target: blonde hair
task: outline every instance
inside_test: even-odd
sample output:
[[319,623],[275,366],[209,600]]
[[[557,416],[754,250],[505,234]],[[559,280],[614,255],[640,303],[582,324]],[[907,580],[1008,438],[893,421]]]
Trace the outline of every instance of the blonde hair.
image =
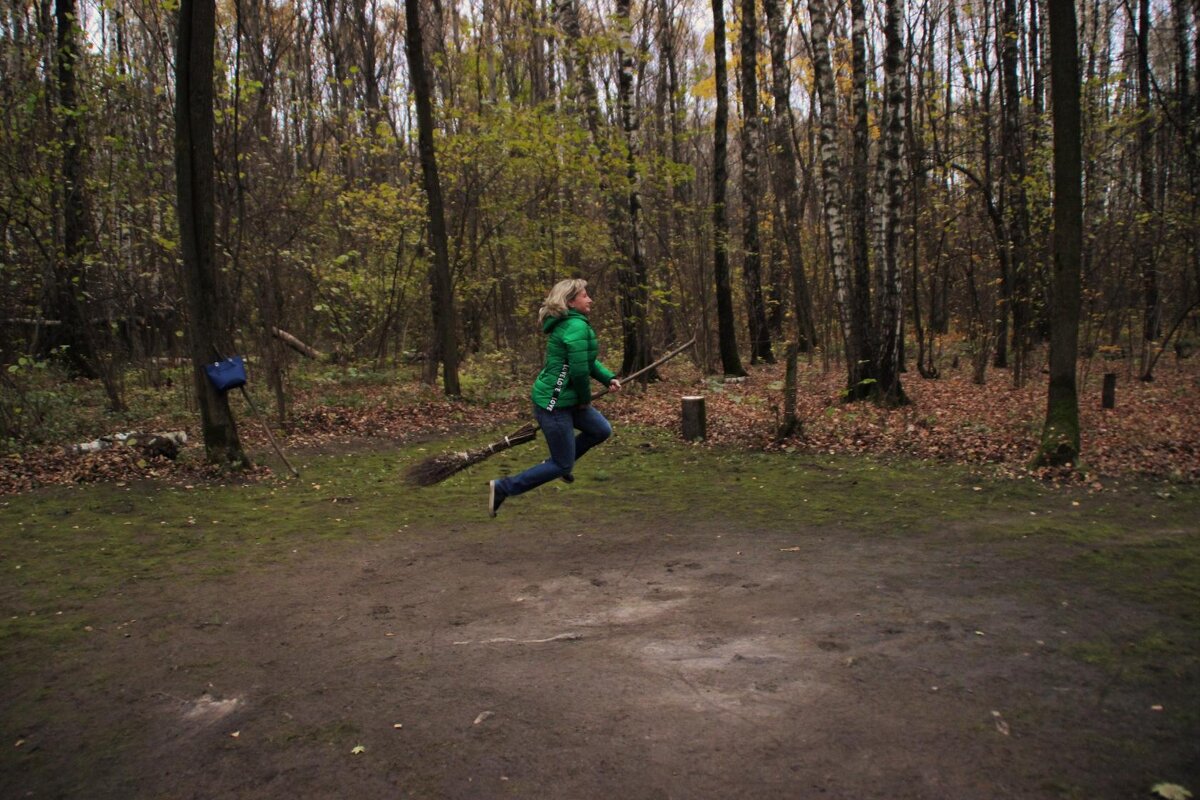
[[582,279],[565,279],[555,284],[548,293],[538,314],[538,320],[539,324],[543,323],[548,316],[561,317],[566,314],[569,302],[586,289],[587,281]]

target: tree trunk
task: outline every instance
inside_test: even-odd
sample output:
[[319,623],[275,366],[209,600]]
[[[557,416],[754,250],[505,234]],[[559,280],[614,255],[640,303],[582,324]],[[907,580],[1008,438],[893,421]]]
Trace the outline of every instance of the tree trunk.
[[567,79],[577,84],[577,93],[583,107],[582,110],[594,143],[601,151],[602,155],[607,153],[606,145],[601,136],[600,112],[596,89],[587,57],[581,46],[582,33],[575,0],[554,0],[554,12],[556,21],[563,31],[565,42],[573,57],[566,61]]
[[1143,323],[1141,357],[1141,380],[1153,381],[1153,374],[1149,368],[1152,351],[1151,343],[1161,334],[1161,306],[1156,252],[1157,246],[1156,177],[1155,173],[1154,132],[1156,121],[1151,105],[1149,52],[1151,19],[1149,0],[1139,0],[1139,23],[1137,33],[1137,87],[1139,123],[1138,128],[1138,150],[1140,214],[1138,260],[1141,273],[1143,296]]
[[[630,0],[617,0],[617,23],[620,29],[620,43],[618,51],[619,71],[618,81],[620,117],[626,145],[628,236],[628,259],[622,261],[618,276],[622,312],[623,356],[621,374],[632,374],[653,361],[649,340],[648,317],[648,284],[642,230],[640,184],[641,178],[637,164],[638,146],[638,125],[633,88],[634,50],[630,14]],[[652,374],[645,379],[655,379]]]
[[1015,388],[1022,386],[1026,377],[1026,360],[1030,330],[1030,271],[1029,258],[1030,224],[1025,186],[1026,172],[1021,116],[1020,89],[1017,78],[1019,32],[1017,22],[1016,0],[1004,0],[1003,22],[1000,28],[1003,87],[1002,120],[1002,148],[1006,181],[1004,212],[1008,239],[1011,317],[1012,323],[1012,377]]
[[37,329],[32,349],[40,358],[62,353],[71,371],[87,379],[100,377],[80,298],[87,287],[84,257],[88,240],[86,198],[84,184],[84,139],[77,96],[78,38],[77,10],[74,0],[58,0],[55,5],[54,87],[57,91],[57,124],[61,154],[62,250],[54,252],[45,270],[42,290],[41,313],[44,318],[60,320],[61,325]]
[[1054,164],[1054,224],[1053,255],[1054,263],[1053,306],[1050,349],[1050,376],[1047,411],[1038,460],[1046,464],[1074,463],[1080,453],[1080,434],[1076,380],[1076,367],[1080,297],[1080,269],[1083,235],[1082,222],[1080,86],[1075,10],[1072,0],[1049,0],[1049,15]]
[[776,168],[770,171],[775,180],[775,191],[782,198],[785,211],[785,218],[782,225],[793,286],[793,303],[796,317],[798,350],[808,353],[815,344],[816,337],[811,296],[807,282],[800,236],[806,205],[807,195],[801,195],[797,179],[796,166],[798,158],[793,138],[795,123],[789,96],[792,84],[787,58],[787,35],[778,0],[763,0],[770,41],[774,111],[772,119],[773,144],[777,152]]
[[[682,236],[686,225],[684,209],[689,201],[689,193],[685,191],[685,179],[674,175],[669,178],[670,186],[670,210],[663,215],[664,239],[662,261],[666,293],[663,304],[665,328],[668,342],[677,340],[678,316],[690,321],[683,324],[687,328],[695,329],[695,315],[689,307],[691,299],[679,276],[676,237]],[[658,0],[661,36],[661,43],[667,120],[668,154],[672,162],[677,164],[685,162],[681,150],[681,119],[680,106],[680,92],[675,41],[677,25],[667,0]],[[696,300],[703,305],[703,292]]]
[[[921,378],[934,379],[939,375],[933,359],[933,326],[938,266],[941,261],[942,248],[940,242],[937,247],[928,246],[935,238],[935,207],[933,203],[925,206],[926,190],[930,183],[925,137],[929,134],[932,140],[933,162],[941,163],[942,149],[947,143],[938,141],[939,131],[931,118],[936,112],[927,87],[927,79],[935,75],[933,51],[933,39],[938,22],[927,16],[923,23],[926,46],[921,49],[921,59],[907,75],[908,91],[906,121],[906,157],[912,178],[912,195],[909,207],[910,247],[910,284],[913,332],[917,345],[916,365]],[[923,243],[925,247],[925,256],[934,262],[927,266],[930,290],[930,320],[928,330],[923,322],[921,289],[923,285],[921,273]],[[927,349],[927,329],[930,345]],[[943,226],[942,237],[946,234]]]
[[728,223],[726,203],[727,183],[727,151],[728,95],[725,41],[724,0],[713,0],[716,106],[714,125],[713,184],[714,279],[717,304],[719,350],[724,374],[728,376],[742,376],[746,374],[740,362],[737,346],[728,257]]
[[207,459],[212,463],[240,468],[250,464],[240,445],[236,423],[224,393],[218,393],[207,379],[203,365],[234,351],[228,332],[232,328],[223,318],[219,300],[218,282],[220,273],[215,264],[214,161],[213,129],[214,125],[213,91],[215,28],[215,0],[182,0],[179,9],[176,60],[175,142],[178,214],[188,316],[189,349],[193,367],[193,380],[200,412]]
[[742,11],[740,41],[740,81],[742,105],[741,151],[742,169],[741,195],[743,211],[742,243],[743,247],[743,274],[748,312],[751,365],[762,361],[774,363],[771,346],[762,279],[762,260],[759,229],[759,199],[760,195],[758,165],[760,134],[760,120],[757,78],[757,17],[755,0],[742,0]]
[[905,100],[903,21],[904,0],[887,0],[885,20],[885,55],[884,60],[885,90],[881,148],[884,183],[882,278],[879,321],[879,329],[873,338],[878,344],[874,374],[878,381],[875,385],[878,398],[887,405],[907,402],[900,381],[900,364],[901,282],[898,262],[900,220],[903,202],[903,178],[902,174]]
[[[610,147],[604,131],[599,101],[587,56],[581,42],[582,32],[575,0],[555,0],[555,15],[573,56],[573,79],[591,139],[599,154],[600,187],[606,203],[607,221],[613,246],[625,262],[618,272],[621,300],[623,343],[623,363],[637,361],[640,353],[649,364],[649,340],[646,316],[647,292],[640,227],[640,195],[637,190],[635,152],[631,149],[628,155],[627,170],[631,183],[629,192],[621,197],[608,178]],[[618,89],[621,94],[621,113],[623,125],[633,126],[632,46],[626,38],[619,54],[621,64]],[[626,237],[623,230],[631,220],[637,220]],[[625,128],[627,142],[631,142],[632,128]],[[625,118],[627,101],[629,118]],[[624,18],[628,19],[628,7]]]
[[866,59],[867,19],[863,0],[850,0],[851,15],[852,135],[849,212],[850,271],[851,283],[849,289],[850,329],[855,341],[854,347],[857,357],[849,366],[848,399],[862,399],[873,393],[875,346],[871,333],[873,315],[872,311],[869,248],[870,213],[868,183],[869,143],[869,122],[867,92]]
[[730,103],[728,99],[728,80],[725,64],[725,0],[713,0],[713,51],[715,56],[716,114],[713,124],[713,275],[716,286],[716,325],[721,356],[721,369],[728,375],[746,375],[738,351],[738,339],[733,320],[733,290],[730,284],[730,253],[727,248],[730,237],[730,223],[725,205],[728,182],[728,159],[727,144]]
[[786,350],[784,393],[782,416],[775,438],[777,442],[785,440],[801,432],[801,426],[796,411],[796,396],[798,388],[797,371],[797,358],[799,350],[798,345],[794,342],[788,344]]
[[852,330],[853,310],[850,303],[847,267],[847,243],[842,201],[842,169],[838,146],[838,117],[836,93],[829,42],[829,16],[825,0],[809,0],[814,73],[820,104],[820,153],[824,217],[832,263],[832,274],[838,314],[841,323],[849,383],[851,387],[858,383],[858,360],[867,354],[858,349],[859,343]]
[[428,359],[435,369],[438,362],[442,364],[444,393],[449,396],[459,396],[461,392],[458,373],[457,332],[442,195],[433,137],[433,118],[430,86],[425,64],[418,0],[405,0],[406,26],[406,49],[418,120],[418,143],[424,188],[428,203],[429,239],[433,257],[429,272],[432,307],[433,329],[429,344]]
[[343,0],[321,0],[317,5],[323,13],[325,25],[324,48],[327,62],[326,68],[333,81],[325,88],[329,93],[334,121],[331,132],[337,144],[337,152],[340,159],[341,174],[350,184],[356,180],[357,166],[353,149],[349,146],[351,118],[353,111],[351,68],[348,38],[349,29]]
[[385,116],[382,107],[376,53],[377,22],[375,4],[371,3],[371,14],[368,15],[367,0],[353,0],[354,24],[361,64],[361,78],[363,85],[363,103],[365,107],[363,134],[367,142],[373,144],[367,148],[368,172],[373,182],[384,182],[387,178],[386,165],[373,143],[377,141],[379,126]]

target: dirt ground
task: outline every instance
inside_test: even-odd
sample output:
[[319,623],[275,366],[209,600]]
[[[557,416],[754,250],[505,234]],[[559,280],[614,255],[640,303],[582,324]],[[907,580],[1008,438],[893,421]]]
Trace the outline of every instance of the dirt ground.
[[6,798],[505,798],[1140,798],[1161,780],[1200,789],[1197,689],[1165,671],[1148,681],[1124,681],[1070,652],[1076,642],[1139,637],[1155,626],[1154,613],[1072,582],[1042,552],[971,540],[964,530],[884,536],[806,529],[749,529],[732,520],[672,518],[601,520],[549,532],[540,518],[526,526],[428,531],[386,541],[312,544],[282,562],[200,581],[140,581],[105,599],[84,649],[20,673],[0,693],[4,704],[40,702],[39,723],[10,735],[0,795]]

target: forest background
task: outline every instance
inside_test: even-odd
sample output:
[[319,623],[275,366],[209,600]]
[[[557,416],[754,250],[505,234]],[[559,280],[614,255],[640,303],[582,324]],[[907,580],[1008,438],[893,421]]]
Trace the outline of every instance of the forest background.
[[[149,398],[165,396],[204,418],[203,437],[214,461],[244,461],[233,416],[206,391],[199,365],[220,355],[245,352],[274,397],[274,417],[301,440],[331,403],[315,386],[333,371],[342,383],[384,385],[416,372],[425,385],[512,413],[541,352],[532,319],[548,285],[562,277],[585,276],[598,300],[595,316],[613,366],[626,374],[695,332],[694,370],[680,380],[730,396],[725,425],[739,437],[770,442],[825,413],[847,428],[808,426],[809,446],[862,448],[879,438],[919,453],[1026,464],[1036,447],[1053,328],[1066,318],[1079,346],[1071,381],[1115,371],[1144,382],[1131,397],[1142,421],[1120,445],[1126,467],[1179,478],[1196,477],[1194,377],[1186,362],[1200,337],[1198,3],[1100,0],[1075,4],[1072,37],[1078,91],[1076,305],[1057,283],[1056,154],[1051,15],[1072,4],[939,1],[882,4],[633,2],[379,3],[367,0],[184,2],[6,0],[0,20],[0,272],[6,288],[0,300],[0,418],[14,474],[36,446],[82,435],[84,385],[102,392],[110,421],[146,420],[163,410]],[[411,405],[432,425],[471,416],[456,399],[440,405],[418,391]],[[868,397],[887,407],[918,401],[897,424],[883,411],[844,412],[832,403]],[[795,388],[772,364],[807,353],[798,420]],[[702,376],[741,376],[761,364],[746,390]],[[1151,386],[1169,346],[1177,363],[1169,379]],[[1007,405],[1018,412],[1012,428],[983,419]],[[669,404],[630,412],[668,420]],[[328,424],[350,431],[352,413]],[[939,414],[962,417],[939,429]]]

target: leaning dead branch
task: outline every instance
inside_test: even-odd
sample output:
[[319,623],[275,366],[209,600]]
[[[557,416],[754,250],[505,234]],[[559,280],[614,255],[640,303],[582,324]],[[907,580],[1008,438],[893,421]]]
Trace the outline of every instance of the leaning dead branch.
[[308,345],[290,333],[278,328],[272,327],[271,330],[272,335],[279,339],[295,351],[308,358],[319,361],[327,361],[331,360],[329,355],[319,350]]

